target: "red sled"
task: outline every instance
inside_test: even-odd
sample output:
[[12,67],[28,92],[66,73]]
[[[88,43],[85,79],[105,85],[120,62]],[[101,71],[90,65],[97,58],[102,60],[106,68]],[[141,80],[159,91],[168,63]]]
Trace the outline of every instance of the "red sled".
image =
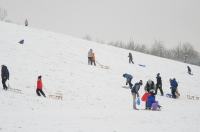
[[145,92],[141,99],[142,101],[146,102],[149,95],[149,93]]

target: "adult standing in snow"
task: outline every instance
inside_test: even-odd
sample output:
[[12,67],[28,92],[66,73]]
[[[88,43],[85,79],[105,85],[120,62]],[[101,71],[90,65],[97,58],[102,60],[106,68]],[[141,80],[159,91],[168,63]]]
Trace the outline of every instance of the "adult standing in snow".
[[156,78],[157,80],[156,87],[155,96],[157,93],[158,88],[159,89],[162,96],[163,96],[162,84],[162,80],[160,74],[161,73],[158,73]]
[[177,98],[177,96],[181,96],[180,95],[177,88],[178,86],[178,84],[175,78],[173,79],[168,80],[170,81],[170,84],[171,88],[170,86],[172,97],[173,98]]
[[88,65],[92,65],[93,54],[93,50],[91,48],[88,52]]
[[129,58],[129,63],[130,63],[134,64],[132,54],[130,52],[128,56]]
[[191,72],[191,68],[188,66],[187,65],[188,73],[189,74],[191,75],[192,73]]
[[133,76],[129,74],[125,73],[124,75],[123,73],[123,77],[126,78],[126,85],[130,84],[129,85],[129,87],[132,88],[132,84],[133,85],[131,81],[132,81]]
[[156,88],[154,82],[153,81],[149,79],[146,84],[144,88],[145,91],[149,93],[151,91],[149,90],[154,90],[154,92]]
[[9,89],[8,88],[6,84],[6,81],[9,80],[9,72],[7,66],[3,65],[1,65],[1,74],[3,89],[5,90]]
[[139,91],[140,87],[143,83],[141,79],[139,82],[135,83],[135,85],[131,88],[131,92],[133,97],[133,109],[138,110],[136,107],[136,94],[138,98],[139,96]]
[[96,66],[96,62],[95,53],[93,51],[92,56],[92,65],[93,63],[95,67]]
[[41,74],[39,77],[38,75],[37,86],[36,92],[38,96],[42,96],[39,94],[42,94],[45,98],[46,96],[43,91],[42,89],[43,87],[42,78]]

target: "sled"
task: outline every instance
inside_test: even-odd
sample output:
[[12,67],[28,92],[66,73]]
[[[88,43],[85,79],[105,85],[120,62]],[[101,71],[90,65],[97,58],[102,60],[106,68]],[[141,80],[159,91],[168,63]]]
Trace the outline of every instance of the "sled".
[[145,92],[141,99],[142,101],[146,102],[147,99],[149,95],[150,94],[146,92],[146,94]]
[[107,69],[109,69],[109,66],[100,65],[100,68]]
[[165,95],[165,96],[169,98],[172,98],[172,94],[168,93]]
[[190,100],[200,100],[200,97],[191,95],[187,95],[187,99]]
[[100,67],[101,68],[106,69],[110,69],[109,66],[107,66],[100,64],[97,60],[96,62]]
[[146,67],[146,65],[141,64],[137,64],[142,67]]
[[122,88],[129,89],[131,88],[128,86],[122,86]]
[[56,94],[52,94],[48,95],[49,98],[59,100],[63,100],[63,97],[62,93],[54,93]]
[[22,91],[23,90],[13,88],[9,88],[6,90],[13,92],[21,94],[23,94]]

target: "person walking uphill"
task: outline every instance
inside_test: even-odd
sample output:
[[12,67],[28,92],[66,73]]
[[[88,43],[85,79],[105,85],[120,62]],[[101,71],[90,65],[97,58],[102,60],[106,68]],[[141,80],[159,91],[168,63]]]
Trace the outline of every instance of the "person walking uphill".
[[129,58],[129,63],[130,63],[134,64],[132,54],[130,52],[128,56]]
[[129,84],[130,89],[131,89],[133,85],[132,82],[131,82],[133,77],[132,76],[132,75],[126,73],[122,75],[124,76],[122,77],[126,78],[126,85]]
[[192,75],[191,70],[192,69],[188,66],[187,65],[188,73],[188,74]]
[[42,80],[42,76],[40,75],[39,77],[38,75],[37,86],[36,92],[38,96],[42,96],[39,94],[42,94],[45,98],[46,96],[43,91],[42,89],[43,87]]
[[160,76],[160,73],[158,73],[156,78],[157,80],[156,88],[155,95],[157,94],[157,90],[159,89],[162,96],[165,94],[163,94],[162,85],[162,80]]
[[138,94],[140,87],[140,85],[141,87],[143,83],[141,79],[139,82],[135,83],[134,87],[131,88],[131,92],[133,97],[133,109],[138,110],[136,107],[136,94],[138,98],[139,96],[139,92]]
[[9,80],[9,72],[7,66],[3,65],[1,67],[1,73],[2,81],[3,89],[5,90],[9,89],[8,88],[6,84],[6,81]]
[[93,59],[92,61],[93,57],[93,50],[91,48],[88,52],[88,65],[92,65]]

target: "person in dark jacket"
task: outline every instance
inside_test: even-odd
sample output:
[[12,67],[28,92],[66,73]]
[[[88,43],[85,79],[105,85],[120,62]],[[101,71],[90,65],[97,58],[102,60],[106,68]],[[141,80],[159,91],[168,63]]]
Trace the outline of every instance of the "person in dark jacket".
[[177,90],[178,84],[175,78],[173,79],[168,80],[170,81],[170,84],[171,88],[170,86],[172,97],[173,98],[178,98],[176,97],[181,95],[178,93],[178,88]]
[[134,64],[132,54],[130,52],[128,56],[129,58],[129,63],[130,63]]
[[37,86],[36,92],[38,96],[42,96],[39,94],[42,94],[45,98],[46,96],[43,91],[42,89],[43,87],[42,78],[41,74],[39,77],[38,75]]
[[148,80],[144,88],[145,91],[149,93],[150,91],[151,90],[155,90],[156,88],[154,82],[152,80]]
[[188,66],[187,65],[188,73],[189,74],[191,75],[192,73],[191,72],[191,68]]
[[139,93],[140,85],[141,87],[143,83],[141,79],[139,82],[135,83],[135,85],[131,88],[131,92],[133,97],[133,109],[138,110],[136,107],[136,94],[138,98],[139,97]]
[[6,81],[9,80],[9,72],[7,66],[3,65],[1,67],[1,73],[3,88],[5,90],[9,89],[8,88],[6,84]]
[[131,89],[133,85],[132,82],[131,82],[133,77],[132,76],[132,75],[126,73],[122,75],[124,76],[122,77],[126,78],[126,85],[130,84],[129,85],[129,86]]
[[158,73],[156,78],[157,80],[156,87],[155,94],[157,94],[157,90],[159,89],[162,96],[163,96],[162,84],[162,80],[160,76],[160,73]]

